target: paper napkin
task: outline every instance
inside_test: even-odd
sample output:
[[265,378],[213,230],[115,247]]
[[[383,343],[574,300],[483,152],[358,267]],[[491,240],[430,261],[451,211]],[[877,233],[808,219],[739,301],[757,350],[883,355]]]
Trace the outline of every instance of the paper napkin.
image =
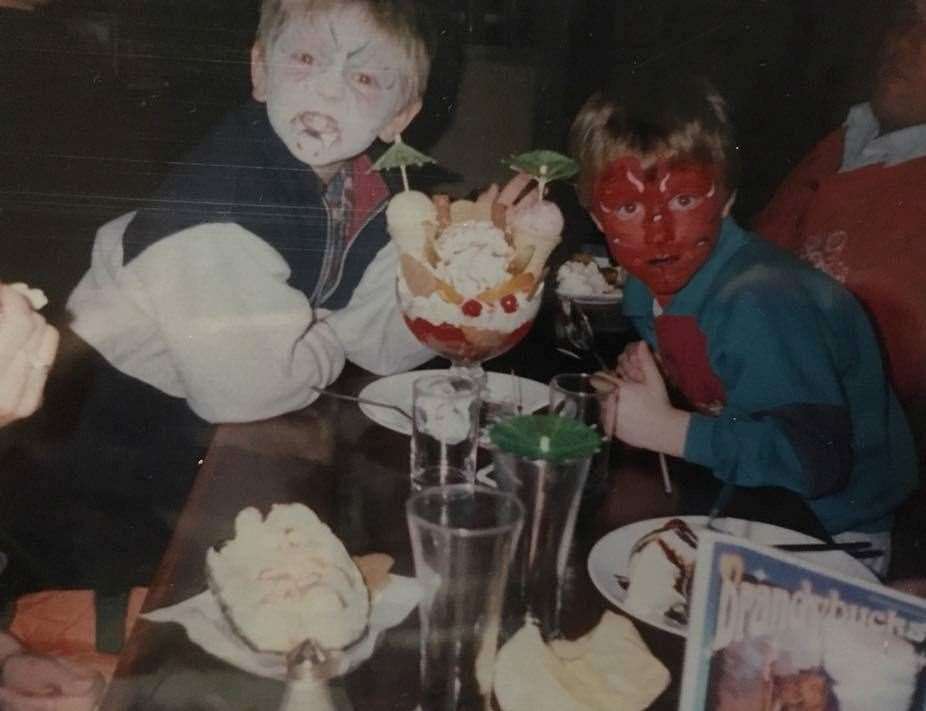
[[[210,590],[206,591],[175,605],[146,613],[142,617],[153,622],[174,622],[183,626],[190,640],[210,654],[240,669],[260,676],[287,682],[286,658],[279,654],[255,652],[234,633]],[[335,676],[340,676],[357,667],[371,656],[380,635],[385,631],[401,623],[417,605],[422,595],[422,590],[414,578],[390,575],[389,584],[373,598],[369,625],[365,635],[346,650]]]

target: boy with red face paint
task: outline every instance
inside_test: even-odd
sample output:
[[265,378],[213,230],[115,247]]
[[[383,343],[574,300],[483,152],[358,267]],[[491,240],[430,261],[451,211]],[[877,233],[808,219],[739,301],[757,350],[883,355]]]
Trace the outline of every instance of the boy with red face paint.
[[[866,315],[852,296],[835,281],[737,226],[728,215],[734,198],[736,151],[722,99],[708,85],[690,81],[653,84],[597,94],[584,105],[572,126],[571,147],[581,166],[578,195],[604,234],[613,257],[631,274],[625,290],[624,311],[644,340],[628,346],[617,362],[619,391],[614,435],[629,445],[672,455],[709,469],[718,480],[746,488],[781,487],[799,494],[830,536],[867,536],[889,552],[892,513],[916,485],[917,473],[912,440],[902,412],[884,374],[878,347]],[[874,561],[885,572],[888,556]],[[670,401],[667,383],[678,397]]]

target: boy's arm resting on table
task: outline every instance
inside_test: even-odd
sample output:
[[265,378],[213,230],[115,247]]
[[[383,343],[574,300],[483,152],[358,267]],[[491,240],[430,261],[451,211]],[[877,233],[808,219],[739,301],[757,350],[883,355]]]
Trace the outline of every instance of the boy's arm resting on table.
[[726,405],[717,417],[692,413],[684,447],[684,458],[712,469],[719,479],[746,486],[783,486],[811,499],[834,493],[846,485],[852,469],[852,423],[832,357],[825,345],[825,339],[808,307],[785,306],[780,302],[768,309],[756,297],[739,296],[723,326],[718,352],[723,360],[721,378],[726,386]]
[[391,241],[383,247],[367,268],[348,305],[324,317],[324,322],[331,326],[343,347],[348,359],[365,369],[380,375],[410,370],[434,357],[434,352],[419,342],[406,325],[399,309],[396,293],[396,278],[398,267],[398,251]]
[[122,233],[132,216],[127,215],[101,228],[94,249],[92,266],[68,301],[75,331],[97,349],[113,366],[174,396],[185,398],[196,413],[210,422],[232,422],[262,419],[302,408],[318,396],[309,386],[327,387],[339,374],[344,366],[344,351],[330,325],[316,319],[305,294],[287,285],[290,269],[280,254],[251,233],[233,223],[210,223],[183,230],[151,245],[127,265],[122,264]]

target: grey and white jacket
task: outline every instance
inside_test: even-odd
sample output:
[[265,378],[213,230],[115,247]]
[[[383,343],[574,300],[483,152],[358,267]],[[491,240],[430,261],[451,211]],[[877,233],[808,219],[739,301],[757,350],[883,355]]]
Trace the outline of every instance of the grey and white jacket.
[[317,397],[311,386],[326,387],[338,377],[347,359],[376,374],[412,369],[434,355],[410,334],[399,312],[394,288],[398,254],[385,232],[384,208],[389,192],[364,157],[356,164],[358,208],[352,218],[352,236],[333,275],[326,279],[327,293],[319,293],[322,265],[332,247],[328,211],[314,173],[291,156],[269,127],[262,105],[252,103],[232,115],[171,176],[150,204],[100,227],[93,248],[91,266],[68,300],[73,330],[97,350],[113,367],[174,397],[183,398],[197,415],[209,422],[236,422],[266,418],[304,407]]

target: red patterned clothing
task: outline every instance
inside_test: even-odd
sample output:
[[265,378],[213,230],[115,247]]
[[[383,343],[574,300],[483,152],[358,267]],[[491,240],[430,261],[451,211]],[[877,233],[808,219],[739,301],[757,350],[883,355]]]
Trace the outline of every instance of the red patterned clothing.
[[845,132],[842,128],[824,139],[795,169],[757,219],[754,228],[765,237],[801,256],[845,284],[863,303],[873,320],[883,346],[889,374],[920,441],[921,459],[926,453],[926,385],[926,199],[926,158],[917,158],[893,165],[875,164],[840,173]]

